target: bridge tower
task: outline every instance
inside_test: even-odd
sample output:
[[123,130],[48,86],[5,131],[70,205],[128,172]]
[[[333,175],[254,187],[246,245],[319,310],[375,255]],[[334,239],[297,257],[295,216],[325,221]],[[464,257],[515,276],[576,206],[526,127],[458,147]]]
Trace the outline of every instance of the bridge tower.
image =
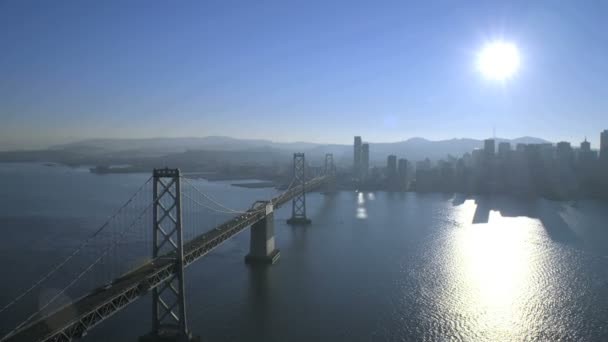
[[195,341],[188,331],[186,317],[184,275],[184,259],[180,175],[179,169],[165,169],[155,169],[153,173],[153,243],[152,254],[153,258],[164,256],[174,263],[175,273],[169,278],[152,289],[152,331],[147,335],[140,337],[140,342],[180,341]]
[[336,171],[333,159],[333,154],[327,153],[325,156],[325,161],[324,176],[329,178],[326,180],[324,188],[326,193],[332,193],[336,191]]
[[311,220],[306,217],[306,195],[305,182],[306,184],[305,172],[306,166],[304,153],[294,153],[293,164],[294,175],[293,182],[294,188],[299,190],[299,193],[292,199],[292,214],[291,218],[287,220],[287,223],[293,225],[306,225],[311,223]]

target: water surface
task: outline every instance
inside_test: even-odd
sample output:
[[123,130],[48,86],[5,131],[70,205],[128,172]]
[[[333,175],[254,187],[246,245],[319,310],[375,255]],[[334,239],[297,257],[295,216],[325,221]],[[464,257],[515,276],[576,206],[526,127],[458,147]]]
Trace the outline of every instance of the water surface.
[[[194,333],[212,341],[353,341],[458,340],[481,341],[556,340],[608,340],[608,204],[595,201],[557,202],[541,199],[525,200],[508,197],[468,197],[456,194],[374,193],[341,192],[332,196],[315,193],[307,195],[309,216],[314,223],[307,227],[291,227],[285,224],[291,209],[285,206],[275,214],[276,243],[281,252],[279,263],[267,268],[250,268],[242,262],[249,245],[248,231],[239,235],[187,269],[186,280],[188,323]],[[3,234],[0,244],[0,258],[11,267],[0,292],[0,305],[5,303],[41,273],[70,253],[86,234],[96,227],[150,176],[145,174],[93,175],[87,170],[29,164],[0,164],[0,224]],[[150,330],[150,298],[144,298],[93,330],[85,341],[131,341]],[[196,181],[197,186],[232,208],[245,208],[255,200],[268,198],[277,193],[272,189],[249,189],[229,186],[229,182]],[[48,286],[20,307],[30,309],[47,296],[53,286]],[[1,316],[1,330],[7,330],[13,318]],[[142,249],[145,240],[132,240]]]

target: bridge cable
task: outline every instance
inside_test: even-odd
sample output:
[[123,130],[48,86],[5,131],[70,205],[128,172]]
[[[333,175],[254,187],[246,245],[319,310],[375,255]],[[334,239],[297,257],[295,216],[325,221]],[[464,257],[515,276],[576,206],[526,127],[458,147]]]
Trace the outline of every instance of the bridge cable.
[[[196,203],[216,212],[227,213],[236,213],[238,214],[251,213],[251,211],[238,211],[227,207],[210,197],[210,196],[199,189],[193,184],[186,179],[188,178],[183,177],[185,182],[210,201],[220,207],[229,211],[227,212],[223,211],[215,210],[207,206],[206,206],[199,202]],[[295,182],[295,177],[285,190],[274,198],[278,198],[285,195],[289,191],[290,191],[293,186]],[[262,208],[254,212],[263,210],[265,208]],[[191,200],[196,201],[190,197],[189,197]]]
[[194,185],[185,177],[181,176],[187,184],[188,184],[193,188],[200,194],[210,201],[211,202],[221,208],[231,212],[234,213],[245,213],[242,211],[238,211],[231,208],[225,206],[205,193],[199,189]]
[[18,325],[10,332],[0,340],[0,342],[5,340],[15,334],[21,328],[31,321],[35,316],[45,309],[68,290],[72,286],[87,273],[107,255],[121,240],[125,233],[129,231],[160,198],[158,198],[151,202],[140,214],[118,237],[118,239],[115,239],[110,246],[106,248],[100,256],[66,286],[51,298],[48,302]]
[[94,232],[71,254],[53,268],[46,274],[32,285],[25,291],[19,295],[0,310],[0,314],[17,303],[24,297],[49,278],[64,266],[79,253],[98,235],[113,221],[122,210],[124,210],[152,179],[151,176],[127,201]]
[[229,211],[217,209],[207,205],[184,193],[182,193],[182,196],[189,199],[200,206],[205,208],[214,212],[228,214],[243,214],[248,212],[246,211]]

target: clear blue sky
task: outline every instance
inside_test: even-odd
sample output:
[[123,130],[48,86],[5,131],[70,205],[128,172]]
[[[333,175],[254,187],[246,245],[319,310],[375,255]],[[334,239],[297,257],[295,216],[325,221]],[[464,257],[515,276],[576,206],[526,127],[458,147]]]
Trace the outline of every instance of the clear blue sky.
[[[608,1],[439,2],[327,1],[51,1],[2,0],[0,6],[0,148],[33,147],[91,137],[139,137],[224,135],[246,138],[266,138],[278,141],[299,141],[351,143],[353,134],[372,142],[394,141],[416,136],[437,139],[460,137],[484,138],[492,135],[492,126],[500,137],[537,136],[554,141],[569,140],[578,145],[586,134],[596,148],[600,131],[608,126]],[[486,41],[501,38],[515,43],[521,52],[521,66],[515,77],[504,83],[484,79],[475,67],[476,55]]]

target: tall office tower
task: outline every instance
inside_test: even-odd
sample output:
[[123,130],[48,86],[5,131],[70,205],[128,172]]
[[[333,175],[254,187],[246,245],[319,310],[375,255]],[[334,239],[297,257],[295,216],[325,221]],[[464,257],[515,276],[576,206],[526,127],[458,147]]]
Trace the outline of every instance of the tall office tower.
[[495,154],[495,140],[493,139],[487,139],[485,140],[484,141],[484,154],[487,160],[489,160],[493,158]]
[[591,150],[590,145],[585,136],[585,139],[582,143],[581,141],[580,148],[581,152],[590,152]]
[[604,130],[601,134],[600,141],[600,158],[606,161],[608,161],[608,130]]
[[588,164],[596,159],[596,152],[592,151],[590,143],[588,142],[586,138],[585,139],[580,145],[580,149],[578,155],[578,162],[582,164],[584,164],[584,166],[589,166]]
[[398,186],[397,163],[397,157],[394,155],[389,155],[387,159],[386,180],[386,182],[387,190],[392,191],[397,190]]
[[508,142],[500,142],[498,146],[498,157],[503,160],[504,160],[509,157],[508,156],[511,150],[511,144]]
[[569,163],[573,162],[573,151],[570,143],[568,142],[563,141],[557,143],[556,152],[557,159],[562,162]]
[[408,163],[407,159],[401,158],[398,161],[397,173],[398,175],[398,183],[400,190],[404,191],[407,190],[407,175]]
[[369,167],[369,143],[365,143],[361,145],[361,154],[360,175],[360,179],[364,179],[368,177]]
[[353,170],[353,174],[355,177],[359,177],[360,172],[361,156],[361,149],[362,141],[360,136],[355,136],[354,139],[354,157]]

